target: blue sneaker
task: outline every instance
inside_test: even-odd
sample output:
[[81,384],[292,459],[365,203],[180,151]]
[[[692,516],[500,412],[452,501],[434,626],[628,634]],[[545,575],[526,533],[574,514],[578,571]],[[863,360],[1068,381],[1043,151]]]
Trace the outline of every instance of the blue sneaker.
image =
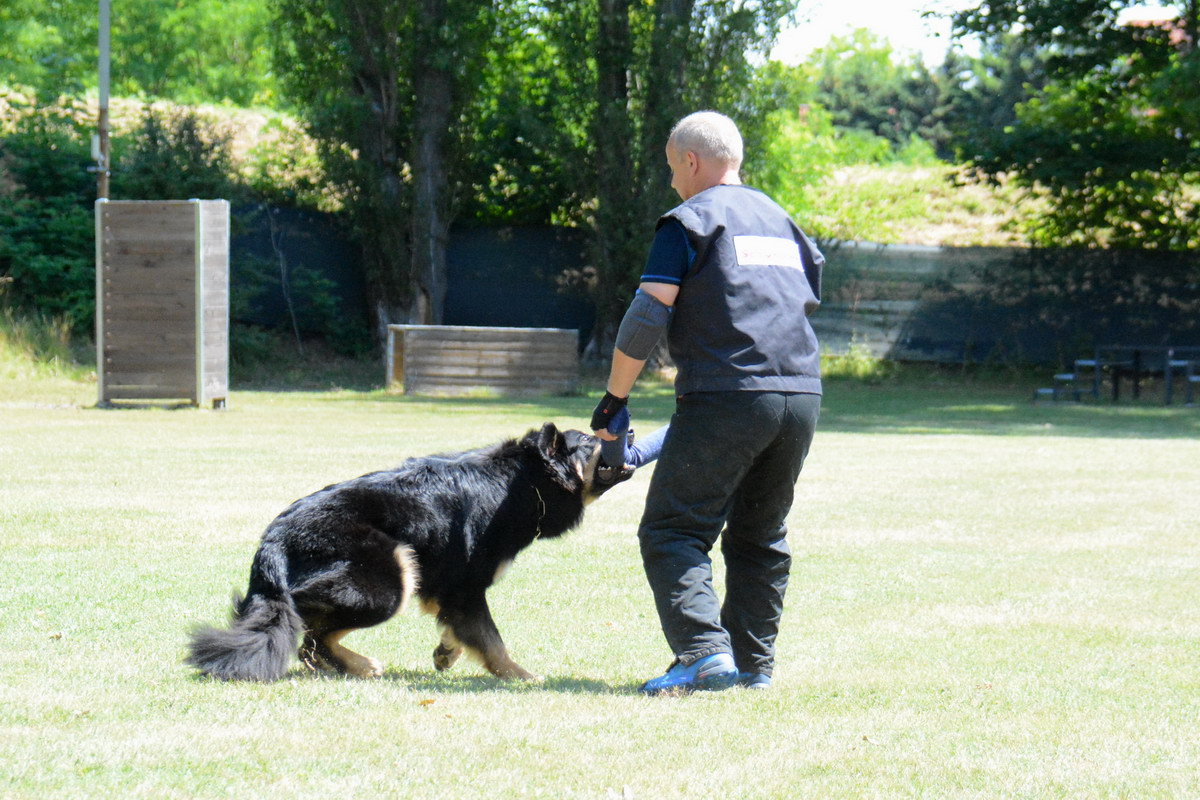
[[738,685],[744,688],[757,690],[768,689],[771,687],[772,680],[770,675],[759,673],[745,672],[739,674],[737,681]]
[[729,688],[737,682],[739,674],[731,655],[727,653],[717,653],[700,659],[687,667],[675,663],[663,676],[646,681],[639,690],[642,694],[655,695],[670,693],[689,693],[695,691],[717,691]]

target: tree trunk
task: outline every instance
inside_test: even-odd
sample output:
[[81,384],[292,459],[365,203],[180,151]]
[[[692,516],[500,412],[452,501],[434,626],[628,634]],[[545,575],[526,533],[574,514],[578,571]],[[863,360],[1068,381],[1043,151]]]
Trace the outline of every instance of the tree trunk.
[[454,87],[452,69],[453,51],[446,39],[448,17],[447,0],[421,0],[413,85],[415,98],[414,132],[412,157],[413,201],[410,238],[412,269],[412,300],[409,312],[409,322],[424,324],[442,324],[447,286],[446,250],[450,217],[448,167],[446,155],[447,141],[452,124],[453,94]]
[[370,320],[379,342],[385,341],[389,324],[405,322],[410,301],[410,267],[406,234],[409,217],[401,172],[403,162],[401,152],[404,136],[399,94],[401,61],[397,46],[401,19],[396,12],[369,1],[351,0],[345,7],[351,24],[349,37],[354,68],[352,87],[363,98],[366,109],[358,143],[361,164],[366,172],[363,196],[357,199],[360,237],[362,243]]
[[594,125],[597,205],[594,221],[593,242],[597,273],[596,300],[597,314],[592,339],[584,355],[590,358],[606,358],[610,354],[624,294],[628,290],[632,265],[631,254],[650,240],[640,230],[641,216],[634,191],[634,151],[635,137],[629,102],[628,70],[634,58],[629,21],[630,0],[600,0],[596,40],[597,108]]

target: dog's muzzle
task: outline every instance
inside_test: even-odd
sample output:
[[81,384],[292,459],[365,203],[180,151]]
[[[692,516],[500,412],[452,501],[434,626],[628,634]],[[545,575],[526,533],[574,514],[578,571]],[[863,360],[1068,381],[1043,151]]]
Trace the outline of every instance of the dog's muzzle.
[[628,466],[610,467],[601,463],[596,466],[593,482],[595,487],[606,490],[633,477],[635,469]]

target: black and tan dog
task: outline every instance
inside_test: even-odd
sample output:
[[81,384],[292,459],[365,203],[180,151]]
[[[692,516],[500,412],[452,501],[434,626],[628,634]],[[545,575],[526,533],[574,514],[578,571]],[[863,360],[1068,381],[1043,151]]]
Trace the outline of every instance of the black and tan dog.
[[327,487],[294,503],[267,527],[253,562],[246,598],[236,598],[230,629],[204,628],[193,633],[188,662],[205,674],[228,680],[275,680],[286,674],[301,631],[300,659],[309,666],[368,678],[382,675],[381,663],[350,651],[339,643],[348,632],[386,622],[415,594],[423,610],[436,616],[442,639],[432,655],[437,670],[449,669],[464,651],[480,660],[492,674],[505,678],[534,678],[510,658],[489,611],[485,593],[500,571],[536,539],[557,537],[580,523],[585,505],[631,473],[629,469],[609,482],[597,479],[600,440],[578,431],[561,432],[550,422],[520,439],[462,453],[411,459],[395,469],[373,473]]

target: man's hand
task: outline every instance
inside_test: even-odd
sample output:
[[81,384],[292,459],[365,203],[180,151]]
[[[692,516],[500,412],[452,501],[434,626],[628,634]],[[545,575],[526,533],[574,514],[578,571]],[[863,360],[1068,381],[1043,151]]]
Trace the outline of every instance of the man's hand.
[[609,432],[608,427],[613,418],[627,405],[628,397],[620,398],[607,391],[594,410],[591,421],[591,426],[596,436],[604,440],[609,441],[616,439],[616,435]]

